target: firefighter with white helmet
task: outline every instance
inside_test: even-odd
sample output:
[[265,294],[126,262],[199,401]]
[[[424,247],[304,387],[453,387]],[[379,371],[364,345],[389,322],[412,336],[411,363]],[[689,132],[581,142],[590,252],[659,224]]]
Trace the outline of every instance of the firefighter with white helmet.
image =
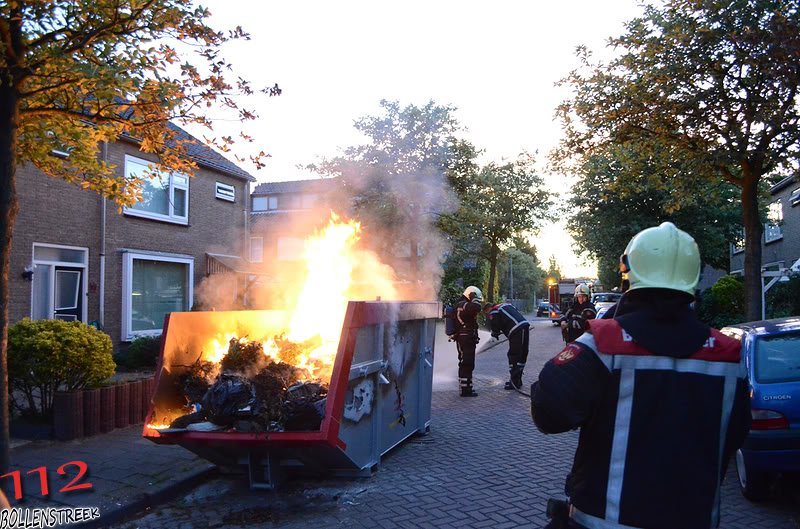
[[454,335],[458,353],[458,372],[460,388],[460,396],[465,397],[473,397],[477,395],[472,386],[472,375],[475,364],[476,347],[479,340],[477,318],[482,309],[481,303],[483,298],[480,289],[474,286],[468,286],[456,304],[456,312],[455,317],[456,331]]
[[562,336],[567,343],[577,339],[588,327],[588,321],[595,318],[597,311],[595,307],[590,301],[591,289],[585,284],[578,284],[575,289],[574,303],[562,318],[560,323],[562,331]]
[[700,254],[693,237],[667,222],[644,230],[632,238],[620,260],[631,285],[621,301],[614,319],[591,320],[589,330],[548,362],[531,388],[531,413],[536,426],[545,433],[559,433],[581,428],[578,445],[565,489],[572,505],[550,499],[547,511],[555,514],[547,528],[601,529],[638,528],[714,528],[720,526],[719,495],[728,462],[747,436],[751,420],[747,380],[740,362],[740,343],[699,321],[690,307],[701,270]]

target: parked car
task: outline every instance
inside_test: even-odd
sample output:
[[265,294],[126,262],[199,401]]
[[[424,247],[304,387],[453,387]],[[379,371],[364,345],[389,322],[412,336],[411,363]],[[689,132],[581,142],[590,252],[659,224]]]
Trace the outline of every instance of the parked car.
[[800,472],[800,317],[785,318],[739,324],[723,328],[722,332],[742,341],[742,357],[747,373],[750,389],[752,423],[750,432],[743,446],[736,454],[736,467],[741,491],[744,496],[754,502],[763,499],[767,496],[773,478],[778,474]]
[[617,303],[618,300],[622,297],[622,293],[616,292],[601,292],[592,294],[591,301],[598,310],[604,307],[610,307]]
[[595,319],[602,319],[605,313],[613,306],[615,305],[612,304],[610,305],[606,305],[598,308],[596,314]]
[[536,316],[539,317],[547,316],[549,314],[550,310],[550,305],[548,301],[542,301],[538,304]]

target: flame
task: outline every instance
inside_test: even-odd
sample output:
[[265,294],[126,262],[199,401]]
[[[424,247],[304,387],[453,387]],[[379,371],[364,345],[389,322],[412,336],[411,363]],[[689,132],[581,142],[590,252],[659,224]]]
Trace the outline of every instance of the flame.
[[[376,296],[386,299],[398,299],[394,285],[394,270],[379,261],[375,255],[357,248],[362,226],[356,220],[343,220],[332,211],[328,224],[305,239],[303,256],[304,280],[293,296],[289,296],[289,315],[285,329],[251,329],[247,336],[230,332],[218,333],[204,349],[204,360],[219,363],[228,351],[232,338],[241,342],[254,339],[262,342],[264,353],[270,360],[287,362],[308,372],[308,378],[329,383],[349,299],[372,299]],[[287,340],[294,346],[289,356],[285,350]]]

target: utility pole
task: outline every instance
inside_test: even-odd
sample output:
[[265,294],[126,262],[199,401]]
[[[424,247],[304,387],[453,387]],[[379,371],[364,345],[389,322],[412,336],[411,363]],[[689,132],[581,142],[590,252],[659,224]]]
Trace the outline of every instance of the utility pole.
[[513,259],[511,255],[509,253],[509,261],[510,283],[510,297],[513,301],[514,297],[513,273]]

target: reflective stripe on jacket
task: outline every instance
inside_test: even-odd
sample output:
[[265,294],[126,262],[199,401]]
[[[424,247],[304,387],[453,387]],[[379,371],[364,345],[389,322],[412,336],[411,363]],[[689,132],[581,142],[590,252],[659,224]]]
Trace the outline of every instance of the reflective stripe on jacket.
[[532,415],[538,427],[549,434],[581,427],[580,437],[567,487],[573,506],[573,518],[583,526],[593,529],[647,528],[652,529],[709,529],[719,525],[720,485],[729,458],[741,444],[749,429],[749,401],[744,371],[740,363],[740,343],[712,329],[701,349],[685,357],[658,356],[637,344],[616,320],[592,320],[591,334],[586,333],[546,364],[532,392]]

